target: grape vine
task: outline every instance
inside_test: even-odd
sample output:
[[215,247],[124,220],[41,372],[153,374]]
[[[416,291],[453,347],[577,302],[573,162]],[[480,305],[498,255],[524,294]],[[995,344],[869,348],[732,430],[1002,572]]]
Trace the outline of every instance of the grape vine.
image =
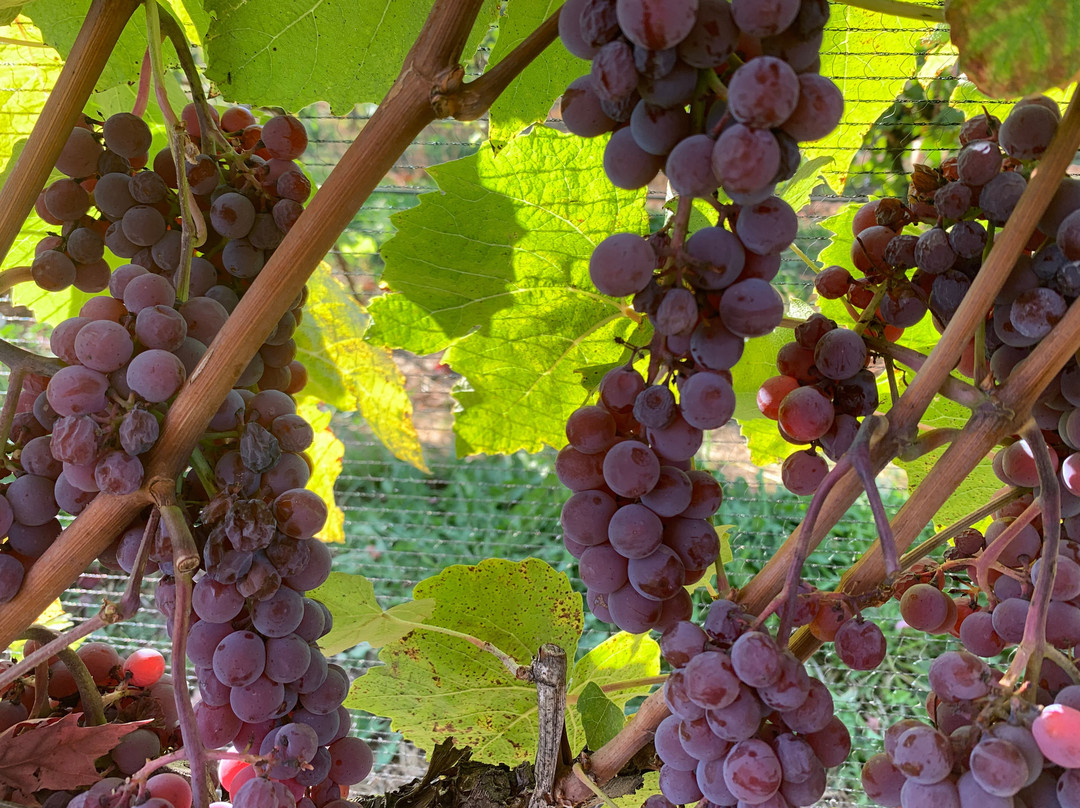
[[[1066,171],[1080,144],[1080,104],[1031,93],[999,119],[988,110],[962,124],[959,152],[934,167],[916,164],[907,198],[874,200],[855,213],[850,261],[822,268],[795,246],[802,151],[847,124],[843,87],[821,74],[832,9],[824,0],[570,0],[471,83],[460,64],[477,33],[483,0],[436,0],[387,97],[316,194],[299,164],[308,140],[301,120],[280,111],[209,103],[182,27],[164,6],[146,3],[146,51],[130,110],[95,117],[87,100],[136,4],[95,0],[34,129],[0,191],[0,246],[7,253],[31,209],[50,229],[25,265],[4,271],[3,286],[94,295],[50,333],[51,358],[0,344],[10,381],[0,420],[9,476],[0,483],[0,646],[25,641],[0,670],[0,797],[51,808],[204,808],[219,796],[238,808],[339,808],[375,763],[343,703],[359,689],[323,649],[344,647],[329,549],[318,539],[330,507],[308,488],[314,430],[296,408],[309,370],[295,358],[310,274],[395,159],[435,116],[479,117],[554,47],[591,64],[561,95],[562,120],[573,137],[604,138],[603,172],[620,191],[639,191],[662,176],[673,197],[663,224],[648,235],[612,223],[588,259],[589,294],[626,320],[585,403],[569,412],[554,472],[571,492],[561,513],[562,543],[576,560],[591,613],[630,634],[660,633],[653,661],[598,684],[570,665],[582,617],[530,563],[512,571],[481,564],[417,587],[416,601],[385,611],[360,587],[361,636],[389,653],[423,658],[411,644],[436,635],[461,657],[494,667],[484,677],[526,683],[539,728],[502,763],[533,757],[530,803],[584,804],[658,769],[659,793],[639,795],[648,807],[816,805],[852,746],[828,689],[803,663],[824,642],[852,670],[873,670],[888,652],[871,611],[894,597],[907,626],[961,641],[931,662],[927,722],[906,718],[885,731],[883,749],[862,767],[865,795],[887,808],[932,805],[1077,806],[1080,616],[1080,435],[1075,350],[1080,341],[1080,195]],[[791,330],[755,396],[758,410],[793,447],[780,468],[784,486],[810,500],[802,526],[752,580],[729,581],[713,519],[723,508],[722,485],[694,460],[708,433],[730,422],[739,404],[740,361],[754,339]],[[485,585],[501,574],[551,592],[552,626],[493,634],[451,620],[454,602],[422,593]],[[802,578],[804,561],[861,492],[868,496],[879,540],[831,593]],[[122,599],[60,636],[32,622],[94,560],[131,577]],[[148,579],[172,641],[171,663],[146,648],[123,657],[102,641],[69,647],[102,626],[133,617]],[[916,549],[910,545],[964,475],[992,451],[1002,491]],[[945,446],[945,452],[895,516],[888,514],[875,478],[891,460],[913,461]],[[821,314],[792,317],[774,283],[789,247],[813,268]],[[18,751],[83,744],[82,765],[67,783]],[[939,394],[971,412],[966,427],[921,429],[920,421]],[[175,48],[193,98],[179,113],[170,104],[163,40]],[[926,356],[905,344],[904,332],[929,321],[942,336]],[[857,6],[939,22],[936,9],[868,0]],[[425,787],[469,758],[439,744]],[[152,156],[151,94],[169,145]],[[627,722],[626,699],[656,686]],[[615,729],[602,732],[588,710],[604,712]],[[1004,672],[987,662],[1015,647]]]

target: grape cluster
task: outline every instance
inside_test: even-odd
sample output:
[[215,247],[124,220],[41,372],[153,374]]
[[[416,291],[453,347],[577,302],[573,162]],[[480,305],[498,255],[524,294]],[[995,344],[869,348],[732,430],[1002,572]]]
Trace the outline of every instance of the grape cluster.
[[[685,214],[693,197],[710,199],[719,211],[717,223],[687,236],[687,221],[677,216],[651,238],[616,232],[597,245],[590,259],[590,277],[600,293],[628,297],[654,328],[646,385],[626,381],[609,413],[620,421],[617,446],[605,448],[604,484],[618,496],[642,502],[615,503],[595,497],[594,533],[585,534],[584,517],[571,516],[568,538],[579,545],[603,545],[607,536],[600,526],[613,518],[613,533],[645,530],[649,538],[623,552],[616,537],[581,562],[594,603],[624,628],[672,624],[656,608],[716,556],[715,537],[703,528],[676,539],[677,525],[707,517],[682,514],[672,490],[686,491],[685,481],[665,470],[664,477],[646,481],[629,456],[640,453],[651,466],[675,468],[690,461],[705,431],[722,427],[735,411],[731,371],[742,355],[745,339],[769,334],[783,320],[784,302],[770,282],[780,269],[780,255],[797,233],[797,214],[774,193],[778,184],[793,176],[800,161],[798,142],[823,138],[839,123],[844,103],[834,83],[816,73],[828,4],[819,0],[785,0],[766,4],[748,0],[569,0],[559,15],[560,37],[570,53],[591,61],[591,73],[572,82],[562,99],[563,121],[572,133],[590,138],[611,133],[605,149],[604,170],[615,187],[641,189],[663,171]],[[672,542],[705,546],[706,538],[713,542],[709,552],[683,558]],[[612,478],[619,473],[640,478],[632,494],[624,494]],[[661,480],[665,512],[650,510],[651,488]],[[590,496],[574,481],[574,509]],[[583,422],[593,410],[585,408],[572,417]]]
[[[236,107],[202,118],[221,130],[203,139],[196,110],[191,105],[181,114],[196,156],[186,158],[186,174],[199,213],[206,216],[207,237],[185,272],[180,259],[182,226],[173,156],[166,148],[147,167],[151,132],[139,118],[122,112],[98,125],[87,120],[71,133],[57,166],[68,176],[45,189],[37,207],[45,220],[62,228],[39,243],[32,277],[45,289],[107,290],[53,330],[49,345],[66,366],[48,379],[31,377],[22,391],[12,435],[16,476],[0,498],[0,514],[7,540],[0,553],[0,599],[15,595],[25,568],[60,534],[59,512],[77,516],[100,492],[123,496],[140,488],[144,474],[141,458],[154,447],[167,407],[301,211],[311,186],[295,161],[306,148],[307,136],[299,120],[280,114],[259,125],[249,110]],[[372,752],[362,740],[348,736],[352,719],[342,705],[350,684],[344,668],[327,662],[317,643],[333,626],[329,610],[303,594],[325,582],[332,562],[328,548],[314,536],[324,527],[328,507],[306,487],[312,472],[313,428],[298,414],[294,397],[307,380],[293,337],[302,317],[306,290],[292,304],[212,418],[198,450],[202,460],[183,476],[179,492],[202,563],[194,583],[187,646],[199,689],[194,716],[202,743],[265,757],[261,764],[230,762],[222,772],[235,808],[264,808],[268,805],[322,808],[340,799],[372,770]],[[177,624],[172,538],[164,520],[148,535],[148,516],[136,519],[99,560],[111,569],[132,573],[143,541],[149,542],[146,575],[160,570],[155,599],[171,634]],[[112,271],[89,272],[88,233],[97,236],[98,258],[107,250],[129,262]],[[125,760],[157,756],[147,739],[133,732]],[[121,795],[106,791],[82,798],[89,808],[120,808]]]
[[[86,642],[73,652],[79,659],[71,664],[83,666],[105,703],[104,718],[110,723],[125,723],[139,719],[149,719],[150,723],[126,735],[112,751],[105,765],[125,775],[134,773],[146,760],[181,745],[171,677],[165,674],[165,658],[154,649],[140,649],[123,658],[111,644],[103,642]],[[31,718],[58,718],[70,713],[86,712],[76,678],[77,672],[68,668],[68,660],[54,656],[48,663],[46,679],[40,681],[34,674],[17,681],[0,694],[0,733]],[[31,715],[40,688],[47,691],[37,715]],[[37,649],[38,643],[28,640],[23,653],[30,653]],[[11,663],[0,663],[1,670]]]
[[688,621],[679,622],[663,635],[660,646],[665,659],[674,669],[664,686],[664,696],[671,714],[658,725],[653,744],[663,764],[660,770],[660,787],[667,802],[676,805],[705,800],[715,806],[808,806],[816,804],[826,789],[826,770],[842,764],[850,750],[850,736],[844,724],[834,715],[833,700],[824,684],[808,675],[803,665],[768,634],[749,628],[749,622],[732,601],[713,601],[702,628]]
[[829,470],[826,458],[836,462],[850,447],[858,431],[860,418],[873,414],[879,403],[876,378],[867,366],[870,354],[860,334],[853,330],[839,327],[836,322],[820,314],[816,314],[794,329],[795,340],[782,346],[777,354],[776,365],[779,374],[764,381],[757,394],[758,409],[767,417],[777,421],[780,434],[792,444],[811,443],[810,449],[795,451],[785,459],[781,471],[783,484],[794,494],[813,495]]
[[1038,699],[1041,706],[1015,703],[1009,720],[985,720],[981,711],[998,695],[996,682],[1001,676],[978,657],[963,651],[949,651],[934,660],[928,672],[932,691],[927,705],[936,726],[913,719],[902,719],[885,732],[883,753],[876,754],[863,765],[862,782],[866,794],[877,804],[889,808],[911,808],[928,805],[997,808],[1022,804],[1031,808],[1077,808],[1080,804],[1080,748],[1076,741],[1080,726],[1080,686],[1070,685],[1060,690],[1053,702],[1043,693]]
[[643,633],[655,628],[662,631],[692,615],[692,602],[684,587],[702,578],[719,556],[719,540],[709,520],[722,503],[722,489],[710,473],[690,468],[691,459],[702,443],[702,430],[689,422],[686,414],[695,402],[709,402],[710,391],[698,383],[696,394],[691,383],[708,378],[700,373],[687,380],[679,403],[666,386],[647,386],[641,374],[629,366],[609,370],[600,383],[600,403],[579,408],[569,417],[566,430],[568,445],[559,452],[555,466],[557,476],[573,493],[562,508],[561,519],[565,546],[579,562],[579,574],[587,589],[587,600],[594,614],[628,632]]

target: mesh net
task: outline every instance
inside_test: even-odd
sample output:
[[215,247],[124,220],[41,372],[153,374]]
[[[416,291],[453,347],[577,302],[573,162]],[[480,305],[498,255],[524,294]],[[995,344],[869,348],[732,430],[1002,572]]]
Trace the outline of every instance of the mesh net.
[[[563,548],[558,525],[559,510],[566,495],[553,473],[553,450],[533,455],[455,457],[452,431],[455,375],[435,358],[396,355],[406,378],[430,473],[425,474],[398,460],[379,443],[358,415],[337,414],[332,428],[345,445],[344,467],[335,492],[345,515],[346,543],[333,546],[335,569],[367,575],[385,607],[409,599],[413,585],[450,565],[475,563],[484,558],[541,558],[574,578],[576,564]],[[880,750],[883,729],[902,715],[922,715],[928,663],[948,643],[898,628],[899,613],[889,605],[875,616],[890,640],[890,656],[878,670],[861,674],[841,667],[827,648],[809,661],[810,672],[827,683],[854,740],[850,762],[831,777],[826,805],[868,804],[858,793],[858,770],[863,760]],[[363,303],[378,294],[382,264],[378,250],[393,234],[392,215],[416,205],[419,195],[434,188],[426,167],[475,153],[486,138],[486,123],[436,122],[407,149],[326,258]],[[730,537],[735,560],[726,569],[732,583],[739,586],[761,567],[799,521],[806,504],[783,491],[776,467],[759,468],[751,462],[745,441],[733,424],[712,434],[698,461],[722,481],[726,498],[716,521],[731,526]],[[927,109],[914,116],[901,99],[881,118],[856,114],[842,125],[878,133],[865,141],[845,196],[816,194],[802,212],[798,246],[812,258],[828,243],[819,222],[849,200],[901,190],[916,147],[922,159],[935,164],[941,148],[919,140]],[[356,713],[353,732],[371,742],[376,754],[375,774],[360,787],[365,792],[384,792],[424,774],[424,754],[391,729],[387,720]],[[324,105],[314,105],[301,113],[310,132],[310,146],[302,161],[317,186],[325,179],[373,111],[364,107],[343,118],[332,117]],[[805,576],[825,589],[837,583],[841,573],[876,537],[868,507],[861,499],[810,559]],[[63,607],[76,622],[95,613],[103,599],[123,590],[125,578],[92,568],[63,595]],[[149,603],[134,619],[106,630],[121,651],[150,646],[169,652],[162,618]],[[789,299],[810,299],[812,271],[789,251],[777,282]],[[362,645],[341,655],[340,662],[356,677],[378,663],[374,650]],[[883,496],[891,514],[899,507],[905,483],[903,473],[892,469],[882,480]],[[881,83],[867,81],[848,102],[875,111],[895,98],[873,97]],[[588,616],[581,654],[608,636],[608,628]],[[868,77],[893,53],[858,53]],[[5,326],[26,325],[27,312],[4,306]],[[664,200],[664,187],[656,183],[649,194],[649,207],[658,212]],[[880,134],[893,126],[909,133],[898,142]],[[862,32],[851,29],[852,43]]]

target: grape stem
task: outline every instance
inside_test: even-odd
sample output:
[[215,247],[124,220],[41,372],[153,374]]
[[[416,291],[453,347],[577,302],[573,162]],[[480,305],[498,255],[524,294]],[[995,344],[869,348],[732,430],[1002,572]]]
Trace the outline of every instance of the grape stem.
[[788,247],[798,257],[813,271],[818,274],[821,270],[821,267],[800,248],[794,242]]
[[[84,723],[89,726],[100,726],[106,723],[100,692],[86,666],[74,650],[66,646],[55,652],[74,680],[79,693],[84,715]],[[41,644],[49,643],[58,639],[55,633],[40,625],[32,625],[22,633],[25,638]],[[35,696],[38,690],[48,691],[48,677],[43,681],[35,679]]]
[[25,654],[21,661],[0,673],[0,692],[6,690],[9,685],[20,677],[28,674],[30,670],[40,663],[45,663],[60,650],[85,637],[102,627],[129,619],[136,614],[140,606],[140,591],[144,569],[159,521],[158,514],[155,509],[150,515],[140,545],[133,569],[120,600],[115,603],[106,600],[96,615],[57,636],[29,654]]
[[853,331],[861,336],[865,331],[868,325],[875,319],[878,308],[887,291],[887,284],[882,283],[875,289],[873,297],[869,304],[863,310],[858,320],[852,328]]
[[1032,522],[1034,518],[1042,512],[1042,497],[1034,501],[1017,517],[981,552],[975,562],[976,580],[978,585],[986,594],[992,606],[996,601],[992,586],[989,580],[989,570],[999,557],[1001,553],[1017,536],[1023,528]]
[[952,442],[963,432],[961,428],[935,428],[922,433],[917,438],[906,445],[898,455],[898,459],[907,462],[911,462]]
[[883,358],[886,370],[892,402],[898,400],[900,394],[896,374],[895,362],[891,356],[885,355]]
[[1055,465],[1041,430],[1034,421],[1029,421],[1020,433],[1032,450],[1039,478],[1040,492],[1038,500],[1042,506],[1043,542],[1040,565],[1020,644],[1007,672],[1001,681],[1002,687],[1013,688],[1022,677],[1031,684],[1024,695],[1033,702],[1037,694],[1040,671],[1046,643],[1046,617],[1052,594],[1058,561],[1061,531],[1061,492]]
[[933,24],[946,23],[946,16],[943,8],[919,5],[898,0],[835,0],[839,4],[859,8],[888,15],[917,20]]
[[[913,349],[880,338],[864,336],[864,341],[871,350],[887,358],[892,359],[918,373],[929,358],[925,355]],[[973,410],[988,401],[988,396],[984,391],[976,390],[952,376],[946,376],[938,392],[944,397],[969,409]]]
[[[165,16],[179,29],[166,10],[162,16],[157,0],[147,0],[146,9],[149,49],[153,70],[152,70],[158,103],[166,122],[170,152],[173,158],[177,182],[177,193],[181,216],[180,262],[173,277],[173,284],[177,291],[177,301],[185,301],[189,294],[190,271],[194,247],[204,242],[206,237],[205,223],[192,194],[187,175],[184,142],[180,124],[169,102],[164,82],[164,66],[161,45],[161,21]],[[173,40],[175,50],[191,58],[181,30],[179,30],[180,42]],[[196,86],[202,91],[197,75],[191,89],[194,97]]]
[[1043,644],[1042,652],[1043,656],[1058,666],[1070,679],[1074,685],[1080,685],[1080,671],[1071,659],[1054,646],[1047,642]]
[[[189,759],[189,754],[186,748],[182,747],[172,752],[150,760],[141,768],[130,777],[128,782],[123,788],[140,791],[144,789],[146,779],[159,770],[174,763],[187,763]],[[265,762],[266,758],[262,756],[221,749],[204,750],[205,758],[209,761],[232,760],[240,760],[256,766]]]
[[200,557],[183,510],[177,502],[175,479],[159,478],[152,481],[149,486],[156,503],[162,529],[170,540],[174,570],[175,594],[171,624],[172,628],[172,669],[174,684],[174,695],[184,748],[189,750],[190,756],[194,808],[208,808],[211,800],[208,783],[212,782],[204,747],[199,734],[188,686],[186,647],[192,608],[193,573],[200,565]]
[[[160,32],[156,41],[160,48],[160,34],[164,34],[172,42],[189,87],[200,128],[200,140],[204,152],[213,156],[219,147],[229,148],[213,118],[208,112],[209,104],[202,85],[202,79],[191,55],[190,46],[184,32],[167,7],[157,3],[156,15],[159,21]],[[154,4],[151,0],[147,0],[148,18],[150,5]]]
[[[661,674],[661,675],[608,683],[603,685],[599,685],[601,691],[605,693],[615,692],[653,685],[662,684],[667,680],[669,674]],[[572,705],[577,703],[580,698],[580,694],[567,694],[567,703]]]
[[915,563],[946,544],[950,539],[954,538],[962,532],[1011,502],[1017,499],[1025,493],[1026,489],[1011,487],[1008,491],[993,498],[990,502],[970,512],[925,541],[907,551],[900,559],[901,569],[908,569]]
[[50,665],[47,658],[41,660],[36,664],[34,673],[35,689],[35,699],[29,714],[30,718],[46,718],[50,710],[48,687]]
[[855,439],[847,452],[850,456],[851,464],[861,481],[871,508],[883,553],[887,581],[892,581],[900,571],[899,554],[891,525],[876,483],[876,475],[872,465],[870,454],[870,445],[874,438],[883,435],[888,429],[888,420],[883,416],[871,415],[865,418]]
[[139,117],[143,117],[148,105],[150,77],[152,68],[151,63],[151,49],[148,47],[144,55],[140,69],[139,80],[136,97],[132,109],[132,114]]

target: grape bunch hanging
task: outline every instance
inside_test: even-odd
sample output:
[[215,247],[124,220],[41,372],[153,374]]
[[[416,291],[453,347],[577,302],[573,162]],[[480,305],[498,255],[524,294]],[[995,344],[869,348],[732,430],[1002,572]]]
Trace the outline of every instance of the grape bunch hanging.
[[[155,446],[169,404],[300,213],[311,186],[296,161],[308,144],[301,121],[280,114],[260,125],[246,108],[204,109],[200,119],[214,130],[203,134],[197,109],[190,104],[181,114],[194,155],[184,159],[187,199],[169,148],[150,158],[151,130],[138,116],[123,112],[100,122],[86,117],[71,133],[56,166],[64,175],[38,197],[37,212],[55,231],[40,241],[31,271],[35,284],[50,292],[72,287],[97,295],[50,334],[50,348],[64,366],[50,377],[28,376],[20,394],[11,436],[16,475],[0,497],[0,602],[15,596],[26,570],[61,533],[59,514],[78,515],[100,494],[127,495],[144,485],[144,459]],[[220,764],[220,780],[235,808],[276,806],[318,808],[337,803],[372,770],[372,752],[362,740],[349,736],[351,717],[342,705],[350,685],[344,668],[328,663],[317,642],[333,627],[329,610],[304,594],[327,580],[330,551],[315,537],[327,519],[327,504],[306,488],[313,466],[306,452],[315,437],[292,397],[307,380],[293,337],[303,315],[306,290],[283,315],[213,417],[178,491],[199,558],[189,614],[177,615],[174,529],[144,513],[99,559],[108,569],[145,576],[160,572],[154,598],[170,632],[187,629],[187,654],[195,667],[197,743],[261,757],[254,761],[226,757]],[[150,732],[131,733],[102,765],[106,778],[84,793],[58,793],[49,808],[123,808],[136,796],[121,778],[180,744],[176,707],[162,700]],[[51,667],[49,681],[24,683],[11,693],[24,707],[36,688],[49,688],[44,709],[66,710],[79,703],[63,682],[72,678],[62,659]],[[165,801],[159,808],[189,808],[190,787],[150,794]],[[201,218],[206,238],[185,258],[185,231]],[[100,688],[119,685],[130,700],[143,683],[122,677]],[[104,250],[129,262],[110,272]]]
[[[631,189],[646,186],[663,170],[680,208],[667,227],[647,239],[632,233],[615,233],[598,244],[590,259],[590,277],[601,293],[628,297],[654,328],[644,377],[631,367],[613,370],[602,380],[600,402],[575,412],[567,425],[568,441],[557,466],[562,482],[575,492],[563,513],[564,536],[589,590],[590,607],[625,630],[640,632],[690,617],[684,586],[702,577],[718,555],[718,540],[707,520],[721,504],[721,491],[709,474],[690,467],[706,431],[723,427],[735,411],[731,370],[741,357],[745,339],[769,334],[781,323],[785,304],[771,282],[780,268],[780,254],[793,242],[798,226],[795,211],[774,193],[777,185],[792,176],[800,163],[799,142],[822,138],[838,125],[844,102],[834,83],[816,73],[828,6],[815,0],[779,2],[569,2],[560,13],[560,35],[569,52],[591,61],[591,72],[572,83],[562,99],[563,119],[570,132],[590,138],[611,132],[605,151],[604,168],[614,186]],[[687,234],[689,207],[695,197],[711,202],[717,213],[716,225]]]

